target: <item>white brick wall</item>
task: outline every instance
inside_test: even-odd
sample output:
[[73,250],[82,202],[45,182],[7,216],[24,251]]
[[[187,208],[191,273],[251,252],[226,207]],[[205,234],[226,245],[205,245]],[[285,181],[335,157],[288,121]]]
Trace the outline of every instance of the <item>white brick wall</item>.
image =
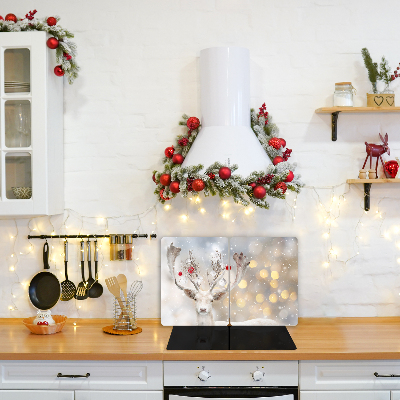
[[[123,216],[117,219],[109,219],[109,232],[156,231],[159,236],[236,235],[286,235],[299,237],[299,304],[301,316],[370,316],[399,315],[399,247],[400,237],[395,228],[400,225],[398,210],[399,187],[386,185],[372,187],[371,211],[366,215],[362,210],[363,195],[361,185],[337,187],[335,197],[347,193],[331,232],[332,245],[341,260],[351,259],[347,264],[332,262],[329,268],[322,267],[331,244],[321,236],[326,230],[324,209],[329,210],[332,190],[320,188],[343,184],[347,178],[356,177],[365,155],[364,141],[377,141],[379,132],[388,132],[392,155],[399,155],[399,138],[400,115],[341,115],[339,119],[339,140],[333,144],[330,139],[330,115],[315,115],[315,108],[331,105],[335,81],[352,81],[357,90],[356,105],[365,105],[365,94],[369,88],[360,52],[365,45],[377,61],[383,53],[394,67],[400,60],[398,41],[400,3],[395,0],[386,0],[377,5],[375,1],[313,0],[168,0],[71,1],[67,3],[2,0],[1,15],[13,12],[23,16],[32,7],[38,8],[38,16],[57,14],[62,16],[61,24],[75,33],[79,51],[80,77],[73,86],[65,85],[65,197],[68,232],[105,232],[105,223],[90,217]],[[145,211],[155,203],[151,170],[158,168],[164,150],[181,130],[177,124],[182,113],[199,116],[198,55],[202,48],[228,45],[246,46],[251,50],[252,107],[258,107],[265,101],[286,140],[305,182],[320,189],[305,189],[299,197],[294,222],[284,201],[271,201],[270,211],[259,210],[247,217],[241,208],[231,204],[227,208],[231,217],[227,220],[221,217],[223,207],[217,199],[208,199],[201,204],[208,212],[202,216],[195,206],[179,199],[173,201],[171,210],[167,213],[160,207],[144,216],[141,224],[131,216]],[[31,315],[34,311],[27,298],[26,284],[41,267],[41,241],[34,241],[35,248],[29,255],[19,254],[28,252],[28,220],[0,220],[0,317]],[[159,241],[144,241],[137,246],[138,263],[143,269],[144,290],[139,299],[139,317],[159,317]],[[71,317],[94,317],[111,316],[111,297],[107,295],[99,299],[57,305],[54,312],[65,313]],[[108,263],[106,257],[103,263],[101,277],[125,272],[130,280],[137,279],[137,270],[132,263]],[[43,233],[62,230],[63,216],[31,220],[30,225]],[[71,241],[70,278],[79,283],[77,242]],[[57,268],[62,270],[60,242],[55,241],[53,252]],[[19,311],[9,312],[11,287],[15,296],[13,300]],[[187,207],[190,219],[184,224],[179,217]],[[17,224],[20,234],[13,248],[15,229]],[[18,257],[15,274],[8,271]],[[384,218],[377,216],[378,203]],[[293,196],[288,196],[288,204],[293,205]]]

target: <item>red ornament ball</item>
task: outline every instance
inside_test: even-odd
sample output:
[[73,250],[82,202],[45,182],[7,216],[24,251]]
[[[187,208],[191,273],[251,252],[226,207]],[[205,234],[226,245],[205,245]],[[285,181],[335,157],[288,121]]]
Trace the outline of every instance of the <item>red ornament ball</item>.
[[167,158],[172,158],[174,153],[174,149],[175,150],[173,146],[170,146],[165,149],[164,153]]
[[399,165],[397,161],[393,160],[389,161],[384,163],[384,170],[386,177],[391,178],[395,178],[399,169]]
[[200,120],[196,117],[189,117],[187,121],[187,127],[192,131],[197,129],[200,125]]
[[52,17],[50,17],[47,19],[47,23],[49,26],[53,26],[57,24],[57,22],[56,18]]
[[152,178],[153,182],[157,184],[159,182],[157,182],[155,174],[153,174]]
[[289,172],[285,180],[285,182],[290,182],[294,179],[294,175],[292,171],[289,171]]
[[276,156],[273,160],[273,164],[276,165],[279,163],[284,161],[284,159],[280,156]]
[[55,75],[60,77],[64,75],[65,73],[62,68],[61,65],[59,65],[55,67],[54,70]]
[[253,190],[253,194],[255,198],[260,199],[264,198],[266,194],[266,189],[262,186],[256,186]]
[[276,190],[281,189],[283,194],[285,193],[287,189],[287,185],[283,182],[279,182],[275,185],[274,189]]
[[248,185],[253,188],[253,189],[257,186],[255,182],[251,182],[253,183],[249,183]]
[[201,191],[205,188],[205,184],[203,180],[201,179],[195,179],[192,184],[192,188],[197,192]]
[[11,21],[15,23],[17,22],[17,18],[16,15],[15,15],[11,13],[7,14],[5,17],[5,21]]
[[4,20],[4,19],[0,14],[0,20]]
[[172,193],[179,193],[180,191],[180,187],[179,189],[180,182],[178,181],[174,181],[170,184],[169,188]]
[[285,139],[281,138],[279,139],[281,142],[282,147],[286,147],[286,143]]
[[275,138],[271,138],[268,142],[268,144],[276,149],[280,149],[282,146],[282,144],[281,139],[274,137]]
[[160,177],[160,183],[164,186],[168,186],[171,182],[171,176],[168,174],[162,174]]
[[52,37],[48,39],[46,43],[49,48],[52,49],[56,49],[59,45],[59,40],[54,37]]
[[174,154],[172,158],[173,163],[176,164],[182,164],[184,160],[184,157],[180,154]]
[[171,199],[172,198],[166,197],[164,197],[163,194],[165,189],[161,189],[160,192],[160,197],[161,199],[166,201]]
[[231,169],[227,167],[221,167],[219,171],[219,177],[224,180],[229,179],[231,176]]

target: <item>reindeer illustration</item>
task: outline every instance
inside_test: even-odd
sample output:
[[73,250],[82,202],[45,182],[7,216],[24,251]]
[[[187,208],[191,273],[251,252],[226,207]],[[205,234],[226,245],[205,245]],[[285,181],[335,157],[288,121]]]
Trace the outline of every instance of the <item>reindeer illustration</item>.
[[209,288],[208,290],[201,290],[199,282],[199,267],[194,258],[191,251],[189,251],[189,257],[182,265],[182,273],[192,284],[194,289],[186,288],[179,284],[175,272],[175,261],[182,249],[175,247],[172,242],[167,249],[167,261],[169,269],[177,287],[182,290],[187,296],[195,301],[198,325],[210,326],[214,325],[214,321],[212,313],[212,302],[222,299],[227,293],[239,284],[245,274],[249,263],[243,253],[232,255],[237,267],[236,277],[229,289],[228,285],[222,289],[214,290],[218,282],[223,276],[225,269],[222,265],[222,256],[218,251],[216,256],[211,262],[211,271],[207,270],[207,277]]
[[365,166],[369,156],[370,158],[370,169],[372,169],[372,157],[376,157],[376,173],[378,172],[377,171],[379,159],[381,160],[382,165],[384,165],[383,158],[382,160],[382,155],[387,152],[388,155],[390,155],[390,150],[388,146],[388,136],[387,132],[384,139],[380,133],[379,132],[379,136],[383,144],[381,145],[372,144],[365,142],[367,155],[363,166],[362,168],[363,170]]

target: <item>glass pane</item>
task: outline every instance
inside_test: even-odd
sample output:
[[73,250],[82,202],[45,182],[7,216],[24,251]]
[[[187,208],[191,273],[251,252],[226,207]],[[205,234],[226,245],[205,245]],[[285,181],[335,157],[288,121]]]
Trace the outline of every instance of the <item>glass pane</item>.
[[9,100],[5,102],[5,145],[8,147],[29,147],[31,144],[31,103],[27,100]]
[[5,93],[13,93],[30,92],[30,50],[25,48],[20,49],[7,49],[4,53],[4,76],[5,82],[4,81]]
[[29,199],[32,195],[32,186],[31,163],[31,153],[7,153],[5,158],[6,170],[6,197],[9,199]]

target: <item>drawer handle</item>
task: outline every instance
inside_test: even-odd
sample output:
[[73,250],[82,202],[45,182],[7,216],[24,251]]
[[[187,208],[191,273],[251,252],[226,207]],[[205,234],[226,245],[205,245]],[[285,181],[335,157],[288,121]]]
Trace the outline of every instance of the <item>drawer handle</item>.
[[375,372],[374,375],[376,377],[391,378],[399,378],[400,376],[400,375],[393,374],[381,375],[377,372]]
[[63,375],[62,373],[58,373],[57,376],[59,378],[88,378],[90,377],[90,373],[86,373],[85,375]]

